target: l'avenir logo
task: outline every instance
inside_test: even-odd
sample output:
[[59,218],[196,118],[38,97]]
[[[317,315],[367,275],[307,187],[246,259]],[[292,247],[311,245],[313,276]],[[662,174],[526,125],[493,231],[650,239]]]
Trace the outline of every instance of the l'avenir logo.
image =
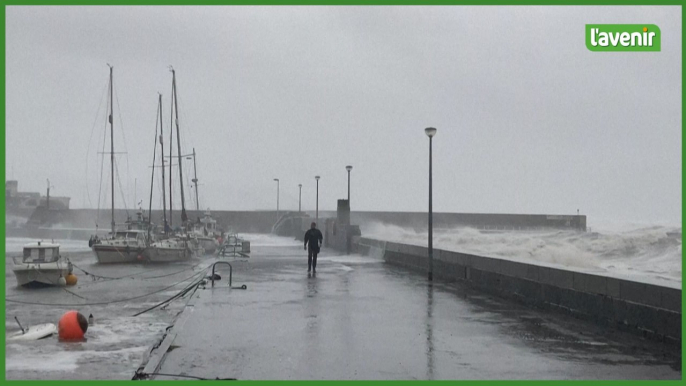
[[589,50],[594,51],[661,51],[661,32],[659,26],[652,24],[586,24],[586,45]]

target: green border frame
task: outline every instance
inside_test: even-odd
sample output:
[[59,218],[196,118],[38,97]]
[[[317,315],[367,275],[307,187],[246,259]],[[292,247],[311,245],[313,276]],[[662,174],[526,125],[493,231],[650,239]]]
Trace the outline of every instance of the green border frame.
[[[156,5],[164,6],[185,5],[199,6],[222,5],[357,5],[375,6],[410,5],[424,6],[431,5],[484,5],[519,6],[547,5],[570,6],[681,6],[682,28],[682,155],[682,198],[684,181],[683,150],[685,143],[683,125],[684,89],[683,64],[685,43],[683,29],[685,0],[600,0],[596,1],[588,0],[573,1],[567,0],[486,0],[482,1],[436,0],[375,0],[371,1],[355,0],[260,0],[256,1],[238,0],[141,0],[60,0],[56,1],[40,0],[4,0],[0,13],[3,33],[5,32],[6,6],[50,6],[73,5]],[[581,381],[577,380],[565,381],[417,381],[307,381],[308,384],[347,385],[358,385],[363,384],[386,385],[401,383],[407,386],[439,382],[443,384],[452,383],[479,385],[546,385],[558,384],[573,385],[581,384],[624,385],[654,385],[668,386],[684,384],[683,368],[686,361],[683,354],[686,343],[682,338],[682,380],[676,381]],[[2,373],[3,384],[16,385],[49,384],[61,385],[84,384],[127,384],[132,381],[95,381],[89,380],[79,381],[71,380],[49,381],[6,381],[5,364],[3,362]],[[6,75],[5,64],[6,55],[4,38],[1,44],[3,59],[1,63],[3,75],[0,79],[0,84],[3,90],[0,114],[2,121],[2,145],[5,150],[5,79]],[[253,385],[282,384],[299,385],[302,381],[222,381],[225,382],[236,382]],[[203,384],[202,381],[182,381],[160,380],[165,384]],[[2,328],[2,346],[0,350],[5,358],[5,327],[3,323]],[[682,295],[682,332],[684,328],[683,310],[686,300]],[[5,156],[1,160],[3,177],[5,175]],[[2,319],[6,320],[6,308],[2,307]],[[685,211],[682,199],[682,229]],[[4,279],[1,291],[4,299],[5,293]],[[0,228],[5,234],[5,223],[1,223]],[[686,277],[682,269],[682,284]],[[5,212],[4,205],[1,210],[4,218]],[[0,195],[5,199],[5,190]],[[5,237],[1,244],[5,247]],[[682,250],[682,268],[684,259]]]

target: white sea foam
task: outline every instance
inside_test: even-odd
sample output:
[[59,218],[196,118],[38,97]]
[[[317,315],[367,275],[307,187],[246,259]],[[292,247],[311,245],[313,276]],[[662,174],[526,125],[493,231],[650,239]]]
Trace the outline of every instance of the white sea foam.
[[246,233],[242,233],[237,236],[245,239],[246,241],[250,241],[251,247],[259,246],[280,247],[284,246],[288,247],[293,246],[298,246],[302,244],[302,242],[293,238],[289,237],[278,236],[270,234],[260,234]]
[[[489,233],[470,228],[460,228],[449,230],[435,230],[433,242],[435,248],[539,264],[569,268],[670,285],[681,284],[682,260],[682,237],[669,237],[668,232],[681,232],[680,226],[603,222],[593,226],[591,232],[583,232],[558,230]],[[361,232],[365,237],[417,245],[427,245],[428,233],[391,225],[375,223],[364,226]]]

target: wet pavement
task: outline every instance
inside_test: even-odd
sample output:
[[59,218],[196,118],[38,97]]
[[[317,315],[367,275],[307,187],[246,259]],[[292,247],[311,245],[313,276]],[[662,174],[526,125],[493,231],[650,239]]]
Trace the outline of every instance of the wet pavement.
[[380,258],[339,255],[325,249],[320,257],[316,275],[307,275],[305,251],[295,243],[291,245],[253,247],[251,259],[233,260],[233,286],[248,285],[246,290],[228,289],[228,269],[220,268],[221,279],[213,289],[198,290],[182,315],[185,323],[178,331],[158,371],[166,375],[154,379],[175,379],[174,374],[207,378],[268,379],[553,379],[681,379],[681,356],[679,348],[664,345],[612,329],[607,329],[556,313],[544,312],[480,293],[461,284],[428,283],[425,276],[385,264]]

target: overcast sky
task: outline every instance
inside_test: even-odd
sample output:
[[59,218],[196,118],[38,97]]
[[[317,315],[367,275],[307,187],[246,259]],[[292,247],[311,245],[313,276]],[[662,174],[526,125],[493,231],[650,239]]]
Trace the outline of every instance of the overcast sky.
[[[426,211],[428,195],[428,141],[423,128],[434,125],[434,212],[464,212],[575,214],[577,209],[590,217],[623,221],[681,223],[681,37],[681,7],[366,7],[20,7],[6,8],[6,177],[19,180],[20,191],[45,191],[48,177],[54,187],[51,194],[72,196],[72,207],[97,207],[106,112],[107,63],[114,65],[115,101],[115,146],[122,185],[116,189],[117,207],[133,207],[134,196],[148,205],[158,92],[163,94],[165,153],[169,150],[171,65],[176,69],[183,154],[196,148],[201,208],[242,210],[276,208],[276,178],[280,178],[281,210],[298,209],[298,183],[302,184],[303,209],[315,209],[315,175],[321,175],[319,190],[320,209],[335,209],[337,199],[347,197],[346,165],[352,165],[352,210]],[[590,52],[584,44],[586,23],[655,23],[662,32],[662,52]],[[192,168],[184,159],[185,187],[189,188]],[[157,178],[153,205],[160,208],[161,192]],[[99,205],[107,208],[105,192],[109,189],[105,180]],[[194,208],[194,196],[186,193],[187,206]],[[109,180],[109,159],[103,177]]]

